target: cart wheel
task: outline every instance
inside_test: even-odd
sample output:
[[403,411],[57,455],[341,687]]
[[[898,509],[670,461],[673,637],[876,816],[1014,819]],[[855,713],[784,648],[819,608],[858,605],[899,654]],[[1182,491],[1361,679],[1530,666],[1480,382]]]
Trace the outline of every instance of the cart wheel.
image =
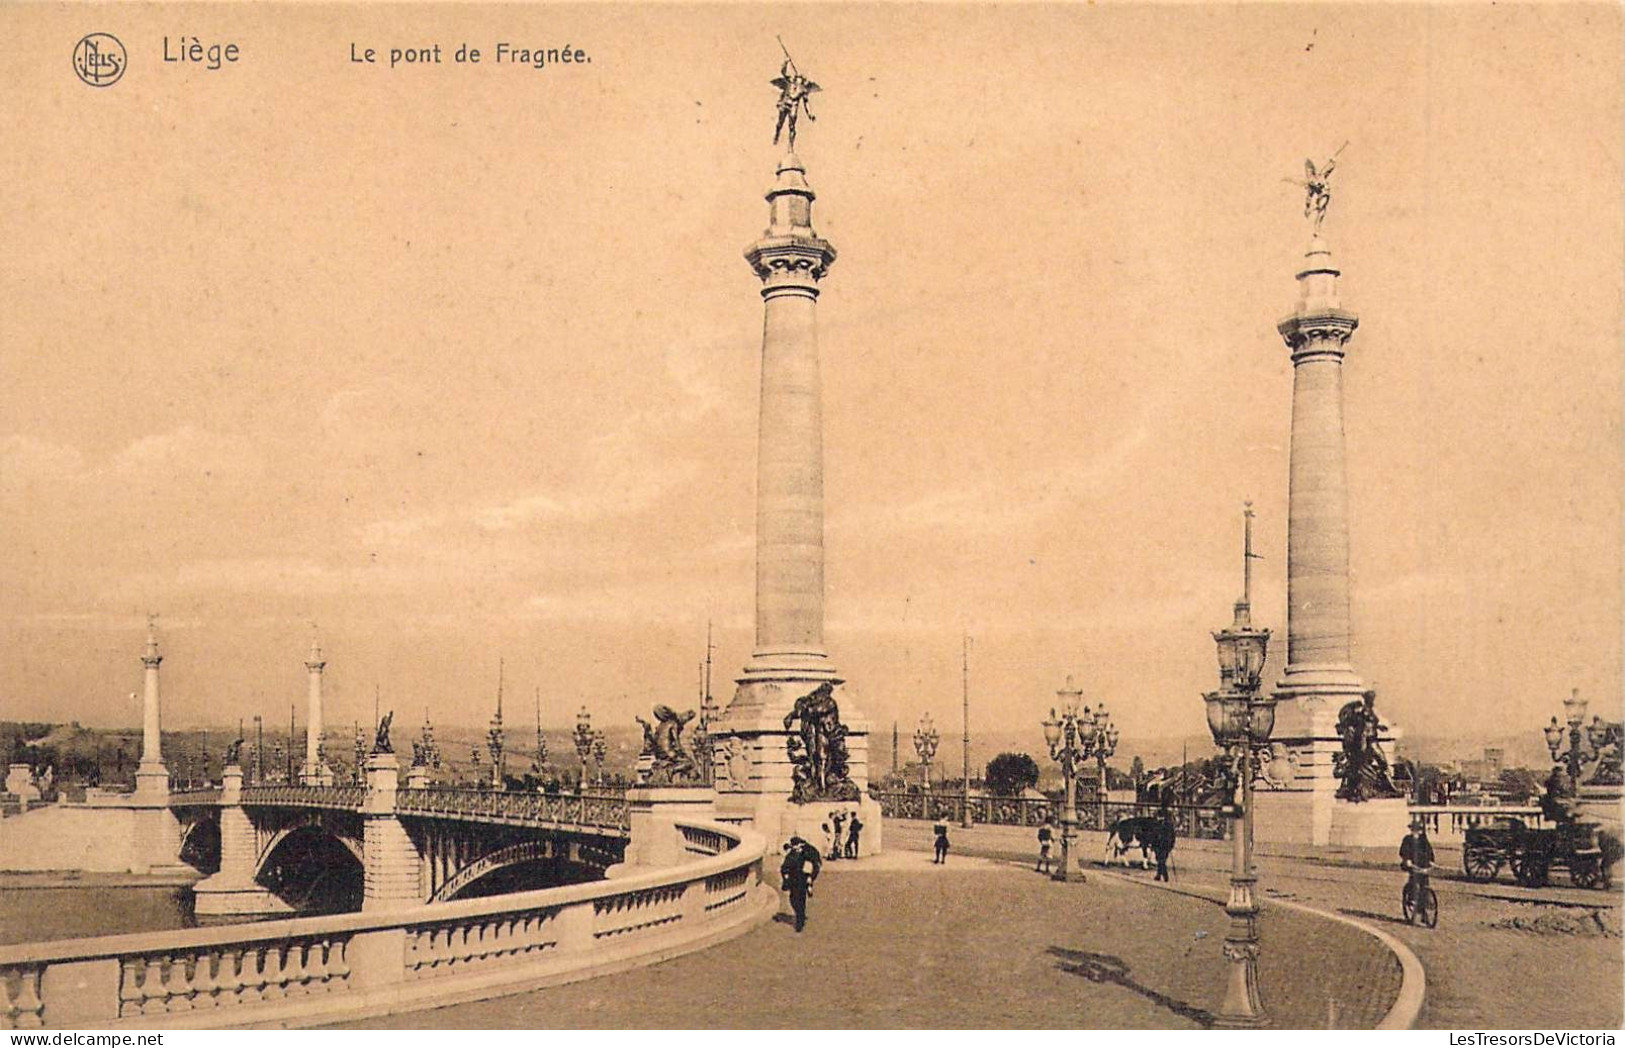
[[1606,888],[1610,879],[1599,854],[1591,856],[1577,856],[1572,860],[1570,868],[1571,879],[1577,887],[1588,888]]
[[1513,859],[1514,873],[1518,883],[1526,888],[1538,888],[1546,886],[1549,879],[1549,865],[1546,855],[1536,852],[1527,852]]
[[1501,859],[1492,849],[1471,847],[1464,851],[1463,866],[1466,875],[1471,881],[1484,882],[1493,880],[1499,871],[1501,864]]

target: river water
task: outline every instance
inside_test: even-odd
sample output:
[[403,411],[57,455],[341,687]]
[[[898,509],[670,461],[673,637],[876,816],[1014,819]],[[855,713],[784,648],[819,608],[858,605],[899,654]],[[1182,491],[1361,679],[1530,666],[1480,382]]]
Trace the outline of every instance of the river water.
[[192,912],[192,890],[182,886],[147,887],[103,886],[47,887],[0,885],[0,945],[195,927],[197,922]]

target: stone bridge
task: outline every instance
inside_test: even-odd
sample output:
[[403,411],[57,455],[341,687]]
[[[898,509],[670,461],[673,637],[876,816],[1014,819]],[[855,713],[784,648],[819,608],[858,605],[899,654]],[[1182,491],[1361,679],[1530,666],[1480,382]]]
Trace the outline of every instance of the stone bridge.
[[409,776],[406,788],[398,788],[394,757],[386,754],[368,760],[366,786],[243,785],[240,769],[227,768],[221,789],[171,794],[168,805],[179,825],[177,857],[211,875],[196,886],[196,913],[207,916],[289,913],[314,908],[353,910],[405,903],[443,902],[466,896],[485,878],[521,867],[553,884],[599,880],[624,860],[632,822],[625,794],[552,795],[428,787],[420,777]]
[[[218,798],[176,798],[196,833],[213,807],[222,819],[222,876],[232,867],[233,834],[254,843],[299,830],[254,827],[272,812],[316,821],[323,833],[344,834],[346,821],[361,821],[357,846],[366,864],[368,895],[362,912],[0,947],[0,1029],[302,1027],[498,996],[652,963],[723,941],[768,920],[777,907],[778,893],[760,880],[767,840],[749,828],[717,821],[714,790],[634,790],[619,807],[590,798],[559,808],[453,797],[445,791],[386,791],[372,778],[357,809],[353,793],[323,792],[321,805],[296,793],[260,794],[228,784]],[[484,804],[482,828],[543,834],[488,850],[437,883],[448,897],[489,869],[548,850],[561,833],[585,848],[620,844],[627,856],[603,881],[430,904],[419,897],[421,885],[394,895],[373,894],[375,853],[405,859],[405,850],[390,843],[463,821],[450,807]],[[379,794],[396,793],[386,814]],[[250,831],[231,828],[234,811]]]

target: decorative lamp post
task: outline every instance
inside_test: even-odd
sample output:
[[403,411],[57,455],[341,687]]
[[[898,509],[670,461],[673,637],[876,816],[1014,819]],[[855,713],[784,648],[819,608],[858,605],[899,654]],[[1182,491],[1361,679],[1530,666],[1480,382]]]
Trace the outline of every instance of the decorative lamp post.
[[585,788],[588,764],[592,751],[595,736],[591,726],[591,714],[584,705],[578,713],[573,736],[573,741],[579,757],[581,768],[579,784],[581,788]]
[[1593,716],[1590,725],[1583,723],[1589,702],[1580,698],[1577,687],[1563,703],[1565,714],[1563,725],[1555,716],[1543,731],[1553,762],[1566,764],[1568,774],[1576,787],[1580,784],[1585,764],[1610,756],[1617,762],[1620,754],[1622,729],[1621,724],[1602,721],[1601,716]]
[[1096,756],[1098,747],[1109,739],[1114,748],[1117,735],[1103,709],[1098,714],[1085,707],[1080,708],[1083,691],[1073,687],[1072,677],[1068,675],[1065,687],[1057,691],[1060,713],[1053,707],[1043,724],[1044,736],[1052,759],[1060,765],[1065,786],[1065,798],[1061,818],[1061,846],[1060,861],[1051,879],[1064,882],[1073,879],[1069,866],[1070,847],[1077,825],[1076,786],[1079,771],[1090,758]]
[[933,724],[929,711],[922,716],[914,735],[914,746],[922,764],[925,791],[929,794],[931,785],[930,767],[938,748],[940,740],[939,733]]
[[607,756],[607,738],[604,732],[598,731],[594,735],[591,747],[592,755],[597,772],[597,784],[602,785],[604,781],[604,766]]
[[1230,895],[1225,908],[1230,920],[1223,948],[1229,971],[1226,990],[1215,1021],[1221,1027],[1260,1027],[1267,1023],[1258,988],[1259,939],[1252,859],[1253,817],[1253,782],[1260,750],[1267,750],[1275,719],[1275,699],[1259,694],[1270,631],[1253,627],[1250,616],[1251,511],[1250,502],[1245,508],[1244,595],[1234,606],[1234,620],[1229,628],[1214,632],[1220,670],[1220,690],[1204,694],[1208,726],[1215,742],[1233,763],[1234,799],[1228,810],[1232,823],[1233,860]]
[[1106,760],[1115,754],[1119,733],[1104,705],[1095,709],[1089,729],[1093,731],[1092,743],[1097,765],[1097,800],[1100,830],[1105,831],[1108,827],[1106,806],[1109,795],[1106,773]]

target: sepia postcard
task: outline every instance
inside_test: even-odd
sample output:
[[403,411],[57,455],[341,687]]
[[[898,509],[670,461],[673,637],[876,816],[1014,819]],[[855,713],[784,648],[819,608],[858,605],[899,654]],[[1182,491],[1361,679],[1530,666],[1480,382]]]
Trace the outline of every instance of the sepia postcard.
[[448,1030],[1438,1030],[1454,1044],[1611,1045],[1625,1021],[1622,903],[1622,316],[1625,312],[1625,46],[1618,4],[331,3],[16,3],[0,8],[0,290],[0,757],[0,1028],[9,1031]]

